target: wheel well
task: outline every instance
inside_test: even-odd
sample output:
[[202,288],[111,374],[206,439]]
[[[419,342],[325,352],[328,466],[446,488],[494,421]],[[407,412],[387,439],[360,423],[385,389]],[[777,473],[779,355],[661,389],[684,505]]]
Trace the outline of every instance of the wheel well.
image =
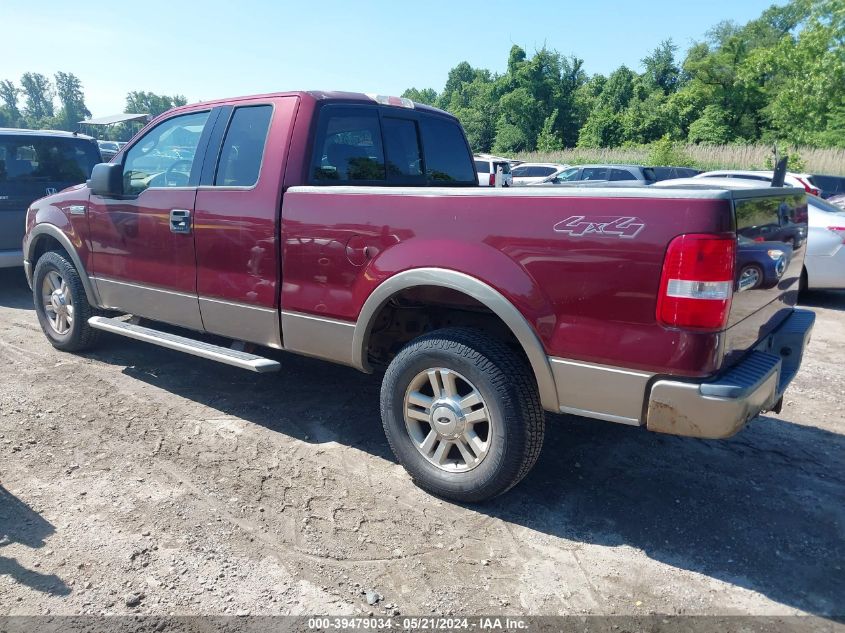
[[32,252],[31,263],[34,267],[37,262],[46,252],[53,251],[57,251],[63,253],[66,257],[70,257],[66,250],[56,238],[50,235],[42,235],[38,237]]
[[415,286],[398,292],[391,296],[373,317],[371,329],[366,347],[367,358],[373,366],[386,366],[405,344],[424,334],[440,328],[457,326],[470,327],[483,331],[504,342],[527,361],[527,357],[517,338],[501,318],[479,301],[459,291],[439,286]]

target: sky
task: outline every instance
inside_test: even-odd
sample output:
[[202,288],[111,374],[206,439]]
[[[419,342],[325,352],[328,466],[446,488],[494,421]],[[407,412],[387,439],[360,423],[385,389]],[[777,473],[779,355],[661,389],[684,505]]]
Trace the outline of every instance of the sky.
[[449,70],[461,61],[496,72],[504,72],[510,47],[516,43],[530,53],[543,46],[583,58],[586,72],[607,74],[622,64],[641,71],[640,60],[669,36],[680,48],[679,55],[722,19],[743,23],[758,16],[773,0],[649,0],[645,2],[606,0],[601,4],[591,0],[551,2],[483,0],[474,2],[430,0],[413,4],[380,0],[290,2],[266,0],[169,0],[68,2],[64,0],[0,0],[4,52],[0,60],[0,79],[18,80],[27,70],[51,76],[57,71],[71,72],[82,80],[87,106],[95,117],[123,112],[126,93],[135,90],[184,95],[189,102],[283,90],[345,90],[397,95],[409,87],[443,89]]

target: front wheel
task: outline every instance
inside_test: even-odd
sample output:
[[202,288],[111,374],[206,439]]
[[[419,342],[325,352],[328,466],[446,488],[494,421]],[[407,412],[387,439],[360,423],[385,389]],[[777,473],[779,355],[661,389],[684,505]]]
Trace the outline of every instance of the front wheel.
[[62,252],[50,251],[37,260],[33,277],[33,296],[36,313],[42,329],[52,345],[58,349],[71,352],[81,351],[90,348],[96,342],[99,332],[89,326],[88,319],[98,312],[89,304],[79,273]]
[[517,484],[529,471],[539,456],[544,434],[545,420],[534,379],[524,360],[500,341],[478,331],[465,328],[447,328],[421,337],[406,345],[392,361],[384,377],[381,394],[381,412],[385,432],[394,455],[420,487],[438,496],[462,502],[479,502],[503,493]]

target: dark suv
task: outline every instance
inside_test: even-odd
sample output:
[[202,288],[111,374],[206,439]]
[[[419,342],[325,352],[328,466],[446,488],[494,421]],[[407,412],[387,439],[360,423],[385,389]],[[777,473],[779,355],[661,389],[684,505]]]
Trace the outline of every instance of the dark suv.
[[71,186],[85,182],[89,178],[94,165],[101,162],[101,156],[94,138],[68,132],[0,128],[0,268],[18,266],[23,262],[22,243],[26,210],[33,201]]

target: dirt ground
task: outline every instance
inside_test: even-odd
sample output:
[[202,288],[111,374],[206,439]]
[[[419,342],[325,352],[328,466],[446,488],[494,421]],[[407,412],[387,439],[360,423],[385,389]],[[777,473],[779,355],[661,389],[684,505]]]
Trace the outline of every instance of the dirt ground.
[[41,334],[20,269],[0,271],[0,614],[463,614],[845,614],[845,292],[814,293],[808,299],[819,315],[812,345],[780,415],[760,417],[730,441],[702,441],[649,434],[644,430],[568,416],[549,416],[547,438],[538,466],[519,487],[488,505],[466,507],[438,500],[415,488],[391,456],[378,419],[378,378],[310,359],[281,354],[282,374],[258,375],[113,336],[93,353],[77,356],[56,352]]

